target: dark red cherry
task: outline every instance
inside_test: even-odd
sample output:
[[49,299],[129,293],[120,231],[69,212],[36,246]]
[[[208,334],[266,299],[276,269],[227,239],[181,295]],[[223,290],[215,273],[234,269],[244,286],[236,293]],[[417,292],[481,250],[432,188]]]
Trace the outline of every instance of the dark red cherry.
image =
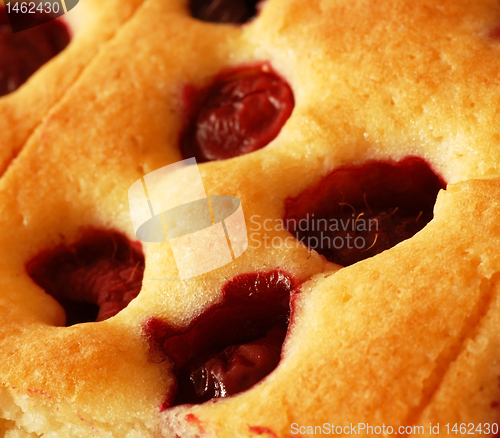
[[43,251],[31,259],[26,265],[26,270],[31,278],[50,295],[57,299],[66,311],[67,326],[83,322],[100,321],[110,318],[126,307],[140,292],[145,264],[140,242],[130,242],[127,237],[118,232],[91,228],[87,228],[81,231],[79,239],[75,243],[68,245],[60,245]]
[[190,0],[190,9],[193,17],[206,22],[223,23],[230,23],[241,24],[247,22],[257,14],[257,5],[260,0]]
[[445,188],[446,184],[423,160],[415,157],[410,157],[398,162],[369,162],[359,166],[348,166],[337,169],[316,185],[308,189],[296,198],[286,200],[286,212],[284,220],[289,230],[304,244],[320,253],[329,261],[346,266],[375,255],[411,237],[423,228],[433,218],[433,209],[439,189]]
[[70,33],[66,25],[59,19],[47,22],[47,16],[40,14],[18,14],[29,19],[31,28],[13,34],[6,9],[0,6],[0,96],[13,92],[18,88],[37,70],[44,64],[63,50],[70,43]]
[[[187,404],[193,399],[201,402],[216,397],[226,397],[243,391],[250,388],[261,380],[277,367],[280,359],[281,350],[286,334],[285,327],[277,325],[263,337],[249,343],[229,346],[220,353],[212,357],[200,365],[188,367],[184,377],[189,379],[189,383],[185,389],[186,393],[182,396]],[[182,402],[179,396],[178,400]]]
[[177,380],[176,390],[169,394],[163,408],[186,403],[194,404],[204,402],[215,397],[226,397],[245,391],[263,379],[278,365],[290,315],[290,297],[295,292],[293,279],[278,270],[265,273],[255,273],[241,275],[226,283],[222,289],[223,297],[222,301],[210,307],[187,327],[182,329],[175,328],[156,318],[151,318],[144,326],[144,333],[150,344],[153,360],[162,360],[169,358],[173,363]]
[[180,137],[180,147],[184,158],[196,157],[197,161],[201,162],[227,159],[253,152],[264,147],[276,137],[292,112],[294,105],[294,99],[292,91],[288,84],[267,66],[259,68],[241,70],[228,74],[220,75],[211,86],[202,90],[188,90],[185,97],[188,116],[188,122]]

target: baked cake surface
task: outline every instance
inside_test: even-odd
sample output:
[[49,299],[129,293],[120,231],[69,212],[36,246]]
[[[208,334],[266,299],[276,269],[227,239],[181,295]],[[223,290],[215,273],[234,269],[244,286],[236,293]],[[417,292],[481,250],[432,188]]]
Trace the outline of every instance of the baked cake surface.
[[[5,437],[31,436],[196,437],[308,436],[296,427],[368,423],[373,426],[424,426],[424,435],[430,435],[428,423],[439,424],[444,435],[446,423],[494,424],[500,417],[499,257],[497,247],[500,230],[500,145],[498,91],[500,5],[494,0],[454,1],[266,0],[256,18],[244,25],[208,23],[192,18],[185,1],[146,0],[141,4],[127,1],[128,17],[116,22],[114,35],[89,32],[99,50],[81,49],[86,53],[67,85],[52,84],[58,97],[47,101],[34,131],[24,144],[29,129],[12,117],[1,134],[15,137],[17,122],[22,135],[5,143],[23,146],[0,179],[0,313],[3,323],[0,327],[0,429]],[[110,320],[66,326],[64,309],[28,276],[26,264],[44,250],[77,241],[84,227],[116,230],[135,240],[127,197],[129,187],[145,174],[183,159],[178,142],[186,123],[185,88],[204,89],[223,71],[254,67],[276,72],[293,90],[294,110],[278,134],[265,148],[235,158],[198,164],[207,194],[237,196],[243,208],[251,244],[241,257],[214,272],[180,281],[170,243],[143,243],[145,270],[140,294]],[[198,404],[176,404],[170,396],[178,388],[173,357],[156,357],[147,324],[155,320],[181,331],[222,300],[233,280],[257,273],[279,281],[289,277],[293,295],[288,330],[278,366],[254,387],[235,395]],[[447,186],[437,194],[433,219],[416,235],[377,255],[342,268],[303,244],[285,245],[294,234],[279,225],[304,193],[317,205],[327,202],[320,189],[340,169],[357,169],[372,162],[400,163],[409,157],[419,157]],[[28,92],[45,100],[44,75],[58,77],[62,61],[76,66],[64,51],[18,91],[0,99],[8,114],[23,114]],[[81,0],[73,14],[83,13],[94,2]]]
[[[38,70],[20,90],[2,97],[0,104],[0,110],[3,116],[0,120],[0,142],[2,146],[0,154],[0,169],[3,173],[22,148],[24,144],[53,105],[63,96],[65,92],[73,83],[87,64],[98,51],[117,31],[120,26],[131,17],[136,9],[142,2],[141,0],[111,1],[102,2],[87,0],[80,5],[77,11],[71,10],[60,19],[68,24],[72,43],[55,59]],[[3,9],[6,2],[0,5]]]

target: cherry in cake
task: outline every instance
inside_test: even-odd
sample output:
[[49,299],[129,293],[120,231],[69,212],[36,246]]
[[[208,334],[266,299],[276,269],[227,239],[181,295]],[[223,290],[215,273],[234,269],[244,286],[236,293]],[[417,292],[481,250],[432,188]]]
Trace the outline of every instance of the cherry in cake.
[[168,395],[162,407],[165,408],[186,403],[193,404],[202,403],[213,398],[226,397],[245,391],[268,375],[278,364],[290,317],[291,307],[296,289],[293,279],[279,270],[263,273],[252,273],[240,275],[226,283],[222,289],[223,300],[208,309],[184,328],[176,328],[157,318],[152,318],[145,323],[143,330],[151,348],[152,356],[164,361],[167,357],[172,361],[177,381],[176,389]]
[[80,238],[71,245],[61,245],[43,251],[31,259],[26,265],[26,270],[31,278],[50,295],[57,299],[66,311],[66,326],[84,322],[100,321],[110,318],[128,305],[140,292],[145,263],[140,242],[132,242],[119,232],[90,228],[82,230]]
[[247,68],[219,75],[209,87],[201,90],[187,89],[185,94],[186,110],[188,122],[180,137],[180,148],[184,158],[194,157],[200,162],[229,159],[255,151],[264,147],[276,137],[292,112],[294,105],[293,93],[288,84],[266,65],[256,68]]
[[0,5],[0,96],[13,92],[18,88],[36,71],[43,65],[63,50],[70,43],[70,33],[66,25],[58,19],[46,22],[47,16],[38,13],[32,14],[18,14],[29,18],[31,28],[13,34],[6,9]]
[[433,208],[439,190],[445,188],[445,182],[434,173],[424,160],[414,157],[409,157],[399,162],[384,162],[374,161],[358,166],[350,166],[337,169],[315,186],[308,189],[298,197],[286,200],[286,212],[284,221],[288,228],[300,241],[321,254],[328,260],[343,266],[348,266],[366,258],[371,257],[411,237],[423,228],[433,218]]
[[[228,61],[228,49],[239,59],[251,60],[265,52],[301,80],[291,82],[302,117],[290,117],[282,135],[251,155],[203,166],[202,172],[211,193],[227,193],[241,198],[245,214],[264,213],[272,220],[297,219],[293,234],[344,267],[408,237],[429,220],[437,191],[445,185],[423,160],[400,161],[405,150],[417,151],[457,184],[440,195],[435,219],[414,237],[373,258],[335,272],[306,250],[281,246],[268,251],[249,251],[218,274],[241,273],[277,266],[308,282],[300,313],[291,311],[298,328],[290,326],[278,366],[250,389],[244,390],[274,366],[285,323],[286,305],[277,302],[263,332],[251,328],[270,306],[267,302],[250,312],[257,279],[230,282],[216,294],[218,300],[200,308],[196,294],[213,297],[214,291],[201,290],[201,285],[213,285],[213,273],[191,281],[168,282],[168,296],[158,282],[116,317],[103,323],[53,329],[29,309],[30,288],[15,262],[33,257],[28,245],[20,245],[12,262],[3,262],[1,401],[0,429],[7,437],[22,433],[35,436],[146,436],[289,437],[292,421],[300,425],[349,424],[353,418],[370,425],[432,425],[454,421],[496,423],[499,412],[493,401],[500,401],[498,349],[500,258],[497,251],[500,213],[500,144],[496,55],[500,48],[484,34],[498,18],[499,2],[432,1],[278,1],[242,32],[230,25],[213,25],[188,18],[181,7],[189,2],[148,1],[115,28],[105,29],[110,23],[92,12],[97,0],[89,1],[87,30],[105,35],[73,87],[57,90],[61,98],[42,113],[43,121],[3,179],[0,189],[5,242],[9,233],[38,243],[42,232],[57,237],[58,218],[69,210],[76,221],[94,214],[87,205],[106,203],[97,213],[111,212],[108,223],[121,224],[128,212],[127,191],[134,178],[177,157],[179,145],[165,140],[182,129],[165,98],[182,89],[184,76],[206,77],[212,68],[205,57]],[[318,228],[301,229],[301,218],[311,225],[313,213],[320,230],[336,219],[329,242],[339,236],[349,248],[328,250],[313,244]],[[175,273],[175,261],[167,247],[149,245],[151,269],[158,273]],[[184,405],[158,413],[157,408],[170,388],[164,407],[182,403],[201,403],[211,397],[245,391],[225,399],[217,398],[191,408]],[[294,288],[272,280],[266,298],[292,295]],[[156,364],[147,363],[147,340],[137,336],[142,327],[149,336]],[[198,42],[203,37],[221,42],[204,55]],[[28,110],[21,100],[7,98],[20,114]],[[72,203],[53,212],[46,209],[60,204],[56,196]],[[33,87],[33,98],[45,99],[44,87]],[[76,177],[89,169],[89,182],[83,187]],[[37,277],[62,283],[56,272]],[[264,163],[252,185],[252,171],[258,162]],[[230,306],[231,289],[243,305]],[[239,331],[241,321],[249,321],[250,333]],[[69,258],[72,240],[60,250]],[[176,62],[175,53],[195,53]],[[126,265],[133,280],[134,260]],[[13,248],[4,248],[3,258],[7,260]],[[397,161],[369,162],[380,157]],[[308,181],[294,179],[294,170]]]
[[257,13],[258,0],[191,0],[189,6],[193,17],[203,21],[218,23],[230,23],[241,24],[246,22],[253,18]]

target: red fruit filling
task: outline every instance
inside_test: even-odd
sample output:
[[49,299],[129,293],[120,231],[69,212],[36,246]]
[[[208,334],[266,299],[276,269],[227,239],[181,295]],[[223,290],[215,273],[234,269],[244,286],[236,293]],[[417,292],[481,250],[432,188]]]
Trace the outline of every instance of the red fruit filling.
[[286,201],[285,223],[289,231],[308,247],[317,251],[330,261],[343,266],[347,266],[377,254],[411,237],[423,228],[433,217],[433,209],[439,189],[445,189],[446,184],[421,158],[409,157],[399,162],[371,162],[358,166],[350,166],[337,169],[315,186],[307,190],[297,197]]
[[276,137],[292,112],[294,105],[293,93],[289,85],[266,65],[259,68],[243,69],[217,77],[213,84],[202,90],[186,89],[185,99],[188,117],[188,122],[180,137],[180,148],[184,158],[194,157],[200,162],[229,159],[255,151],[264,147]]
[[257,5],[260,0],[190,0],[190,9],[193,17],[206,22],[223,23],[232,23],[241,24],[246,22],[257,15]]
[[213,398],[230,396],[245,391],[261,380],[277,367],[279,362],[290,316],[290,303],[295,286],[293,280],[283,272],[272,271],[265,273],[255,273],[240,275],[224,285],[222,290],[223,298],[220,302],[212,306],[194,320],[185,328],[176,328],[156,318],[149,319],[144,326],[144,333],[149,342],[153,355],[159,356],[163,359],[168,357],[173,363],[177,380],[176,389],[169,394],[162,408],[188,403],[193,404],[202,403]]
[[5,7],[0,7],[0,97],[16,90],[37,70],[44,64],[63,50],[70,43],[70,34],[66,25],[58,19],[48,22],[45,14],[21,14],[11,13],[12,16],[24,17],[23,20],[29,20],[29,23],[21,23],[26,27],[32,28],[19,32],[13,33]]
[[57,299],[66,311],[66,326],[84,322],[102,321],[115,315],[129,304],[140,292],[145,264],[142,248],[140,242],[132,242],[125,236],[118,232],[89,228],[85,228],[76,242],[70,245],[61,245],[43,251],[30,260],[26,265],[26,270],[31,278],[50,295]]

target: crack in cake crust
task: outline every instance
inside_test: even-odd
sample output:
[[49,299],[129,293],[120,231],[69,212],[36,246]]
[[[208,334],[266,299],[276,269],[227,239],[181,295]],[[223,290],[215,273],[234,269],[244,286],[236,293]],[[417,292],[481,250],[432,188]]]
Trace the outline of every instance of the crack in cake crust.
[[[0,119],[0,142],[3,146],[0,155],[0,180],[15,158],[19,155],[30,138],[44,123],[46,117],[64,96],[64,92],[72,86],[72,82],[77,81],[92,60],[107,42],[113,39],[118,29],[134,16],[136,9],[142,4],[143,0],[129,0],[125,3],[119,1],[119,5],[108,2],[109,6],[105,7],[99,2],[91,0],[85,0],[79,7],[60,19],[69,26],[73,37],[78,40],[73,43],[79,48],[67,48],[71,53],[62,53],[49,65],[44,67],[44,72],[35,72],[29,83],[24,85],[23,90],[0,97],[0,110],[4,116]],[[41,87],[46,88],[47,100],[33,101],[29,112],[25,111],[19,103],[31,101]],[[88,19],[88,29],[72,29],[73,21],[78,22],[77,28],[83,26],[77,18],[82,8],[86,9],[83,15],[87,18],[93,14],[92,18]],[[102,26],[96,26],[96,21],[104,23],[112,29],[111,33],[102,31]],[[61,78],[60,71],[61,67],[65,73]],[[87,37],[91,42],[83,41]],[[58,64],[59,69],[53,65]],[[39,95],[39,99],[45,97]],[[81,62],[85,59],[86,63]]]

